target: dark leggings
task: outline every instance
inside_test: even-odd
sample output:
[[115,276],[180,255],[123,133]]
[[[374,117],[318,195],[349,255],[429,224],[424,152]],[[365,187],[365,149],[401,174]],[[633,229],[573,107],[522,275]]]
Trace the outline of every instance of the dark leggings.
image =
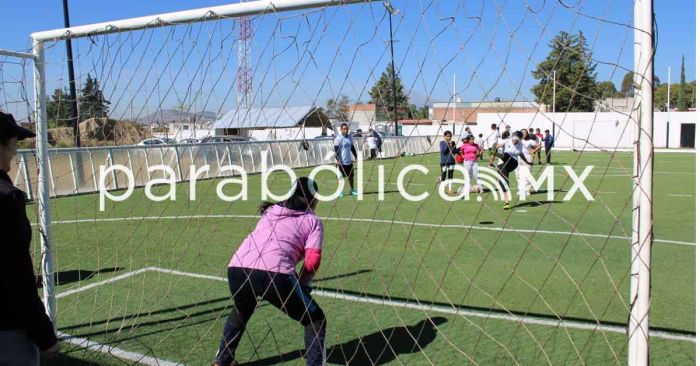
[[338,167],[340,171],[342,176],[347,178],[349,182],[351,189],[354,190],[354,173],[353,164],[348,164],[350,165],[339,165]]
[[253,269],[230,267],[228,271],[228,281],[234,305],[224,327],[223,337],[215,360],[222,365],[229,365],[234,359],[236,350],[247,324],[258,304],[258,296],[279,309],[290,317],[305,326],[305,342],[307,351],[306,356],[307,365],[319,365],[325,360],[325,314],[307,291],[302,288],[295,275]]
[[441,170],[441,181],[445,181],[447,179],[453,179],[455,163],[442,163],[440,164]]
[[499,174],[503,179],[505,183],[500,180],[499,179],[499,183],[503,192],[509,191],[509,176],[510,172],[514,171],[518,166],[518,162],[516,157],[512,157],[508,154],[504,154],[502,158],[503,162],[497,166]]

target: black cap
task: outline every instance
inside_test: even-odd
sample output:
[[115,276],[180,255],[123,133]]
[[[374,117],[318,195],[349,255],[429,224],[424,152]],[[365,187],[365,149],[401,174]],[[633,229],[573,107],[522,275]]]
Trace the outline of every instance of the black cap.
[[12,114],[0,112],[0,135],[8,137],[18,137],[18,140],[22,140],[28,138],[32,138],[36,136],[36,134],[30,130],[22,127],[17,124]]

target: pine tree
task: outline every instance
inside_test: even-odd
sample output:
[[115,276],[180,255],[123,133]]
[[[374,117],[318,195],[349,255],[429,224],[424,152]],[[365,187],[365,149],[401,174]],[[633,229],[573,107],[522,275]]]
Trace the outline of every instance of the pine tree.
[[680,88],[678,96],[678,111],[687,111],[688,107],[685,95],[686,88],[685,69],[684,60],[684,56],[682,56],[681,72],[680,79]]
[[597,96],[595,65],[592,62],[592,53],[588,48],[585,36],[580,31],[576,36],[562,31],[551,40],[549,44],[551,50],[546,59],[537,66],[532,75],[538,82],[531,90],[539,104],[553,105],[553,75],[556,70],[556,81],[557,85],[556,106],[557,111],[592,111],[594,107],[594,102]]
[[376,107],[376,120],[381,121],[393,121],[395,117],[394,105],[396,105],[398,112],[397,119],[403,119],[407,117],[409,109],[407,103],[408,99],[404,93],[401,80],[397,75],[395,80],[396,98],[396,103],[394,103],[393,95],[393,91],[391,86],[392,70],[391,64],[389,64],[386,69],[381,75],[378,81],[370,90],[370,96]]
[[81,95],[79,99],[80,122],[92,118],[98,118],[107,117],[109,112],[109,106],[110,102],[106,100],[102,91],[96,78],[92,78],[89,73],[85,84],[81,90]]
[[70,94],[65,90],[56,88],[51,96],[51,100],[47,104],[47,117],[49,125],[59,127],[72,126],[74,121],[71,121],[71,110],[72,106],[70,100]]

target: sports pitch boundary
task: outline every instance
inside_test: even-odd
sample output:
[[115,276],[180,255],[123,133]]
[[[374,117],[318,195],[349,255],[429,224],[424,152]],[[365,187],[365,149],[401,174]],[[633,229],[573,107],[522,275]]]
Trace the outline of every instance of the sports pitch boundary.
[[[379,305],[430,312],[478,318],[502,320],[522,324],[527,324],[571,329],[608,332],[622,334],[627,334],[627,327],[592,322],[568,320],[559,320],[541,317],[492,312],[437,305],[423,304],[417,301],[405,301],[389,300],[366,295],[360,296],[334,291],[318,289],[314,291],[315,296],[362,303]],[[168,366],[183,365],[183,363],[164,360],[134,352],[128,351],[109,345],[97,343],[84,338],[75,337],[59,331],[61,340],[79,347],[106,354],[125,360],[152,366]],[[90,284],[65,291],[57,294],[56,298],[61,298],[126,279],[133,276],[149,272],[154,272],[191,278],[227,282],[226,278],[222,277],[163,268],[152,266],[132,271]],[[696,336],[688,334],[677,334],[660,330],[650,330],[651,337],[675,341],[696,342]]]

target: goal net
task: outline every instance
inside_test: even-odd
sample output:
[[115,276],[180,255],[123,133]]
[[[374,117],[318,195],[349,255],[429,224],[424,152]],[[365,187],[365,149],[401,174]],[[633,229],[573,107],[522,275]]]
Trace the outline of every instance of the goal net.
[[[648,222],[633,215],[652,192],[641,188],[633,194],[643,172],[650,175],[650,155],[633,154],[636,143],[652,133],[641,127],[646,66],[635,65],[635,42],[642,43],[631,2],[488,2],[396,0],[390,3],[305,1],[252,2],[33,34],[43,58],[44,77],[34,83],[34,60],[0,55],[0,108],[21,122],[36,123],[35,104],[45,107],[48,132],[48,205],[39,204],[35,142],[24,142],[9,176],[29,196],[28,214],[37,229],[45,207],[50,213],[50,243],[55,283],[55,323],[67,351],[61,357],[98,363],[197,364],[213,362],[234,304],[226,269],[234,252],[260,227],[259,203],[285,195],[293,185],[292,176],[313,176],[320,194],[334,198],[320,201],[314,211],[323,223],[322,261],[310,288],[315,304],[306,304],[305,314],[319,306],[325,316],[325,360],[330,364],[626,364],[630,339],[642,334],[652,363],[694,364],[695,360],[694,205],[686,189],[694,186],[693,155],[673,153],[656,156],[653,275],[652,312],[632,313],[630,304],[639,304],[640,275],[653,267],[639,255],[652,238],[632,239]],[[260,296],[234,355],[240,364],[300,364],[310,357],[305,348],[305,328]],[[348,124],[356,152],[353,190],[335,167],[342,123]],[[71,98],[65,39],[71,39],[77,99]],[[36,231],[33,250],[37,273],[41,273],[41,235]],[[72,105],[76,104],[81,146],[77,148]],[[38,102],[33,95],[42,82],[46,92]],[[278,244],[276,232],[261,247]],[[656,126],[653,139],[669,131]]]

